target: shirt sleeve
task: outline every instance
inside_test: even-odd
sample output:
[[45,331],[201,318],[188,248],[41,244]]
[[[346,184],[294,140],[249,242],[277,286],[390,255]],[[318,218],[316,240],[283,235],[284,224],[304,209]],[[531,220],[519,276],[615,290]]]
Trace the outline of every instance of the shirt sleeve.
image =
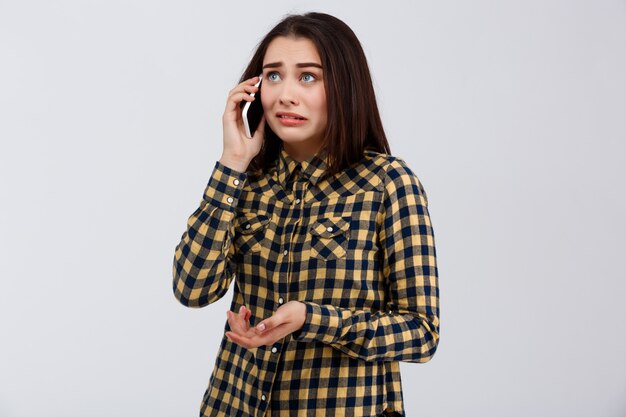
[[403,160],[396,158],[388,165],[385,183],[385,196],[378,242],[381,248],[382,273],[389,293],[390,302],[386,311],[354,310],[305,301],[307,315],[303,327],[291,335],[293,340],[300,342],[318,341],[328,344],[352,357],[368,361],[400,361],[422,363],[429,361],[435,353],[439,339],[439,303],[438,274],[433,230],[427,206],[427,196],[421,183]]
[[176,246],[173,264],[173,291],[176,298],[185,306],[200,308],[219,300],[227,292],[237,268],[232,261],[235,248],[231,244],[234,234],[234,223],[235,211],[247,173],[238,172],[217,161],[199,206],[188,219],[186,231],[182,235],[180,243]]

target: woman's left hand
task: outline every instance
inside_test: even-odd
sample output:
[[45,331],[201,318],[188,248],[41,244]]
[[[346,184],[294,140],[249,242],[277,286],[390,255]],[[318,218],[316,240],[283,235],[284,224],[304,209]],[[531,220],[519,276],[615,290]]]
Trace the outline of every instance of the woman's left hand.
[[278,308],[274,315],[262,321],[254,328],[250,328],[248,320],[250,313],[248,309],[238,315],[230,311],[227,313],[229,326],[231,331],[226,332],[226,336],[232,341],[246,348],[254,348],[263,345],[270,346],[282,338],[302,328],[306,319],[306,305],[298,301],[290,301]]

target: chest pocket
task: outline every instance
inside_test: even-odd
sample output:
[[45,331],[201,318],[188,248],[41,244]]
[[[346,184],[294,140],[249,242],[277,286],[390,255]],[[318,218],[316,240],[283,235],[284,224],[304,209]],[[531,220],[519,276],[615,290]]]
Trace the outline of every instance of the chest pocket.
[[236,238],[235,245],[238,251],[242,254],[250,252],[261,252],[263,243],[265,236],[265,231],[270,220],[269,216],[256,213],[245,213],[236,220],[235,229]]
[[329,217],[325,218],[320,218],[310,225],[308,231],[310,235],[310,249],[309,253],[310,257],[326,260],[345,258],[348,244],[349,230],[349,221],[340,217]]

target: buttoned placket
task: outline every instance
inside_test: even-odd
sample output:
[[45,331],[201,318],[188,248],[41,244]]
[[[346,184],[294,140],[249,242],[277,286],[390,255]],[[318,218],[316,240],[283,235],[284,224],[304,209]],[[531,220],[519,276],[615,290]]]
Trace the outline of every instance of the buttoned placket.
[[[287,258],[283,261],[289,263],[289,257],[287,257],[289,253],[289,248],[295,237],[297,237],[297,231],[301,222],[302,208],[302,200],[307,187],[308,182],[301,172],[297,170],[297,176],[292,183],[292,197],[294,198],[291,203],[292,207],[290,211],[290,219],[296,219],[291,235],[285,244],[285,248],[282,254]],[[291,265],[289,264],[287,275],[287,288],[289,288],[291,279],[290,278]]]
[[[304,179],[301,169],[301,165],[298,165],[293,172],[290,180],[291,196],[296,198],[291,202],[292,208],[290,211],[290,219],[297,218],[294,228],[290,237],[289,241],[285,242],[283,251],[283,255],[286,259],[282,260],[289,263],[289,249],[299,222],[300,222],[301,204],[303,195],[302,190],[306,184],[306,179]],[[287,281],[287,288],[289,285],[289,278]],[[287,274],[289,275],[289,269]]]
[[[289,293],[291,268],[290,257],[290,247],[293,240],[297,235],[298,227],[300,223],[300,218],[302,211],[303,197],[307,188],[308,182],[297,167],[290,182],[291,187],[291,197],[294,198],[291,202],[291,210],[289,210],[289,219],[296,218],[293,231],[284,244],[282,254],[283,256],[282,261],[286,266],[286,271],[285,275],[287,279],[284,287],[279,285],[279,288],[285,288],[285,294]],[[278,361],[281,345],[277,344],[270,349],[273,361]],[[284,296],[278,296],[276,309],[284,304],[285,300]],[[262,391],[260,397],[263,402],[267,400],[266,393]],[[271,383],[266,383],[265,386],[268,391],[271,387]]]
[[[293,224],[293,229],[284,244],[283,249],[283,263],[287,263],[286,278],[287,276],[286,285],[287,292],[289,291],[291,280],[291,264],[290,259],[294,258],[289,256],[292,243],[297,237],[298,229],[301,222],[301,217],[303,201],[303,195],[306,190],[308,182],[299,169],[299,167],[297,167],[291,182],[291,197],[293,198],[291,202],[291,208],[289,211],[289,219],[297,219]],[[278,297],[279,307],[284,301],[283,297]]]

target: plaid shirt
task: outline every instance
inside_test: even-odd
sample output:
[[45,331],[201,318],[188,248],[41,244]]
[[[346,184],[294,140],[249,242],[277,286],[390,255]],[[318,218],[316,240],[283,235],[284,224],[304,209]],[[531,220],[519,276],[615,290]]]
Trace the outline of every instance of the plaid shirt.
[[[245,349],[223,336],[209,383],[201,403],[200,416],[358,416],[377,417],[387,408],[405,416],[399,361],[422,363],[429,361],[435,353],[439,339],[439,294],[434,235],[427,207],[427,196],[419,180],[402,159],[368,150],[361,162],[333,176],[326,175],[327,154],[323,152],[299,163],[282,150],[274,168],[265,175],[237,172],[217,161],[199,206],[188,219],[187,228],[175,250],[173,266],[173,290],[176,298],[186,307],[203,307],[221,299],[235,280],[231,311],[237,312],[243,304],[252,311],[251,326],[272,315],[279,306],[292,299],[306,304],[306,321],[301,329],[269,346]],[[226,322],[224,332],[231,330]]]

